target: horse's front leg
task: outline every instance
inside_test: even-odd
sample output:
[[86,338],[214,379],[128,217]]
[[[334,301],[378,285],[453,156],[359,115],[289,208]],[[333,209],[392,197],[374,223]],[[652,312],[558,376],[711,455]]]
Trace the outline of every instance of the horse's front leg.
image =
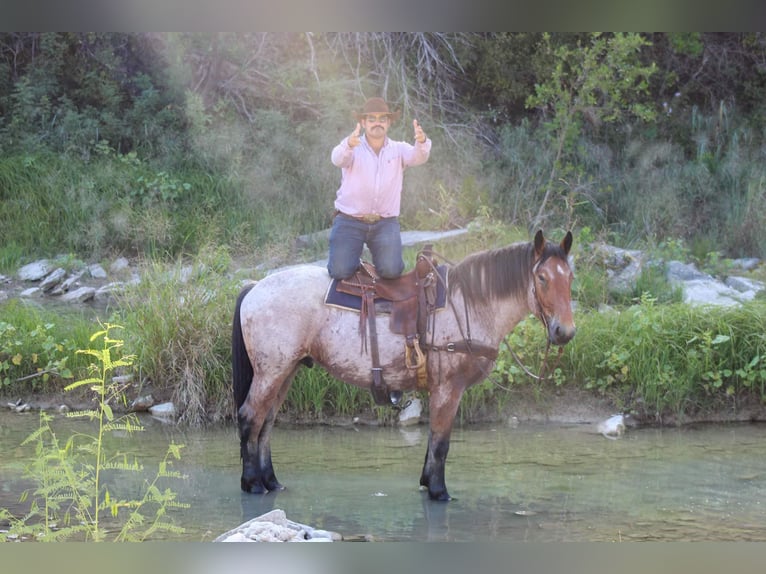
[[454,420],[462,393],[462,389],[446,388],[450,386],[444,383],[431,393],[429,405],[430,417],[430,428],[428,446],[420,481],[421,487],[427,488],[430,499],[438,501],[447,501],[452,500],[446,488],[445,475],[445,467],[450,445],[450,437]]
[[429,498],[438,501],[449,501],[451,498],[447,490],[445,480],[445,470],[446,460],[449,449],[449,434],[438,436],[432,430],[429,434],[428,447],[420,480],[420,485],[428,490]]

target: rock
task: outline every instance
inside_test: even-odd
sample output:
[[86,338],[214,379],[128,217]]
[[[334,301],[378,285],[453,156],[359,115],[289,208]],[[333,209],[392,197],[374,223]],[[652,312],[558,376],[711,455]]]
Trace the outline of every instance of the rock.
[[708,281],[713,280],[713,277],[698,270],[695,264],[692,263],[686,264],[676,260],[668,262],[667,266],[666,275],[669,282],[674,283],[689,281],[703,280]]
[[276,509],[250,520],[216,538],[213,542],[330,542],[344,539],[340,534],[326,530],[314,529],[308,526],[288,520],[283,510]]
[[152,406],[148,408],[149,412],[154,416],[160,418],[171,418],[175,416],[175,408],[173,402],[167,402]]
[[597,424],[597,431],[605,437],[605,438],[614,439],[621,437],[624,433],[626,428],[624,415],[618,414],[620,415],[615,415],[604,421]]
[[131,402],[130,406],[130,410],[135,412],[144,411],[148,411],[154,404],[154,400],[152,395],[146,395],[142,397],[138,397]]
[[88,271],[91,277],[97,279],[103,279],[107,278],[107,273],[100,264],[93,264],[88,267]]
[[252,542],[249,538],[243,534],[239,532],[235,532],[228,536],[228,537],[216,540],[216,542]]
[[754,297],[755,293],[747,294],[730,287],[709,275],[698,270],[694,264],[687,264],[677,261],[670,261],[667,268],[667,279],[671,284],[679,286],[683,289],[684,302],[691,305],[737,306],[747,299]]
[[110,271],[115,274],[125,270],[129,268],[129,261],[124,257],[120,257],[113,262],[110,267]]
[[57,268],[43,279],[40,284],[40,288],[44,292],[49,292],[55,288],[63,280],[66,275],[66,271],[62,268]]
[[31,287],[20,292],[18,296],[27,298],[35,296],[42,294],[42,290],[38,287]]
[[730,276],[725,281],[726,285],[744,294],[748,294],[752,293],[752,296],[748,300],[754,297],[756,293],[765,289],[766,289],[766,283],[748,278],[736,276]]
[[742,269],[746,271],[750,271],[756,268],[760,263],[760,259],[756,258],[742,258],[738,259],[732,260],[732,266],[736,268]]
[[422,411],[422,404],[419,398],[415,397],[410,402],[405,409],[402,410],[399,415],[399,424],[403,426],[407,426],[419,424]]
[[644,254],[637,250],[628,250],[607,245],[601,244],[594,248],[594,254],[599,258],[606,269],[609,287],[612,292],[619,293],[630,293],[641,274],[644,264]]
[[409,246],[423,242],[433,242],[457,236],[462,235],[468,232],[468,229],[456,229],[442,232],[424,231],[405,231],[401,233],[402,240],[402,244]]
[[702,279],[700,280],[691,280],[683,282],[682,285],[684,296],[684,302],[690,305],[700,306],[705,305],[728,306],[737,306],[741,304],[745,298],[742,293],[725,285],[719,281],[711,279],[709,280]]
[[84,286],[75,290],[62,295],[61,300],[68,302],[85,302],[90,300],[94,298],[96,291],[93,287]]
[[82,278],[84,272],[80,272],[71,274],[68,278],[61,283],[60,288],[63,292],[68,292],[72,287],[76,285],[78,281]]
[[24,281],[38,281],[44,278],[49,273],[50,267],[50,263],[46,258],[26,265],[19,269],[18,274],[18,278]]

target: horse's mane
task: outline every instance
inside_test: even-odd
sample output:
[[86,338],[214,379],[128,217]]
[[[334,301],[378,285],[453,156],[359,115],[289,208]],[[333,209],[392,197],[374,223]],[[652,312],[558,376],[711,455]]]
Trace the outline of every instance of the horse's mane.
[[[530,242],[520,242],[501,248],[479,252],[470,255],[449,269],[448,276],[449,295],[459,288],[468,303],[514,297],[526,297],[534,260],[534,244]],[[546,242],[540,262],[554,256],[567,260],[566,254],[559,245]]]

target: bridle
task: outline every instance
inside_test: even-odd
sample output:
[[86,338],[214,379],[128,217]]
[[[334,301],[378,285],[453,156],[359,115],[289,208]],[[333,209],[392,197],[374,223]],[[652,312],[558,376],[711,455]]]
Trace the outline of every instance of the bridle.
[[[518,355],[512,348],[508,342],[508,337],[504,338],[504,342],[511,355],[523,371],[531,378],[538,381],[542,381],[547,380],[545,376],[551,344],[549,326],[549,321],[545,314],[543,307],[538,295],[534,278],[539,267],[543,262],[542,257],[534,266],[532,270],[532,290],[535,302],[536,308],[534,313],[542,323],[545,329],[547,337],[547,343],[539,376],[532,373],[522,362]],[[561,359],[563,352],[563,346],[559,346],[556,360],[551,371],[551,376],[555,371]]]

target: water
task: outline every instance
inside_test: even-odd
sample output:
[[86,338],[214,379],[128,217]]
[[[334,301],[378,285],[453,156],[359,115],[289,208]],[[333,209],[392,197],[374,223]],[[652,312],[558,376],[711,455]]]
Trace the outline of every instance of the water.
[[[137,454],[151,479],[170,440],[186,445],[176,468],[189,475],[187,480],[167,483],[191,509],[172,511],[173,521],[187,529],[178,539],[194,541],[210,540],[248,520],[274,508],[282,508],[291,520],[335,531],[349,537],[366,537],[381,541],[718,541],[766,541],[766,426],[755,424],[709,425],[668,429],[632,429],[620,440],[606,440],[587,425],[560,425],[480,426],[455,429],[447,465],[447,485],[454,501],[434,504],[417,488],[426,446],[428,428],[312,427],[277,426],[272,437],[274,465],[285,492],[265,495],[241,494],[238,442],[234,426],[201,431],[179,429],[146,416],[144,433],[109,439],[108,449]],[[20,474],[33,449],[19,444],[39,424],[36,413],[20,415],[0,410],[0,506],[19,510],[18,495],[29,485]],[[121,474],[106,477],[123,498],[138,498],[142,492],[142,478]],[[72,427],[87,431],[87,424],[57,417],[52,425],[61,437]]]

